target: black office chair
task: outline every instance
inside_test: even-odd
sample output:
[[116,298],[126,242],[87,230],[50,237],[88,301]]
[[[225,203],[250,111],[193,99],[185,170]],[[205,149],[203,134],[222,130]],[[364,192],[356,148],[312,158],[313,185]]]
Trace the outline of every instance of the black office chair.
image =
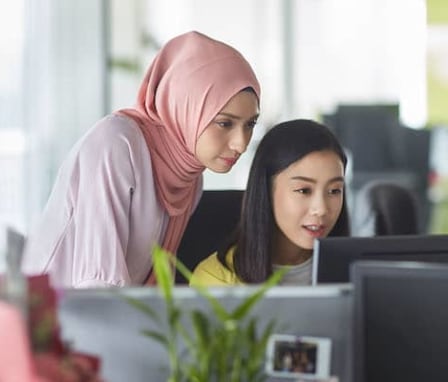
[[373,236],[394,235],[419,234],[418,206],[416,197],[411,190],[402,185],[388,181],[373,181],[368,183],[359,191],[352,217],[353,226],[352,231],[354,236]]
[[[177,258],[189,269],[193,271],[197,264],[218,249],[221,244],[225,241],[236,227],[238,223],[244,191],[242,190],[205,190],[195,211],[190,219],[180,244],[177,254]],[[177,272],[176,275],[176,284],[184,284],[188,281]]]

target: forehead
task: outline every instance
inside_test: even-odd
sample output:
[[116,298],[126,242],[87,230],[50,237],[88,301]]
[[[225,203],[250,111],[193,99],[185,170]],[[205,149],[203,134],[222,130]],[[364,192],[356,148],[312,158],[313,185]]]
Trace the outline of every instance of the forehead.
[[289,165],[286,169],[277,174],[276,179],[280,179],[292,181],[301,180],[296,177],[304,177],[316,180],[317,181],[327,181],[337,177],[344,177],[344,166],[342,161],[338,154],[330,150],[325,150],[323,151],[315,151],[310,153]]
[[251,117],[258,113],[258,99],[255,93],[251,91],[240,91],[229,99],[229,100],[220,111],[220,113],[235,113],[240,114],[247,115]]

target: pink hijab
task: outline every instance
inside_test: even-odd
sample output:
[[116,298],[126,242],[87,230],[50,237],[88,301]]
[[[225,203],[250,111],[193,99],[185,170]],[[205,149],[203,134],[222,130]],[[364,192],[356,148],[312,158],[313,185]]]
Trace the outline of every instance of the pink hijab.
[[[151,157],[158,199],[169,215],[169,221],[162,247],[175,255],[192,210],[199,182],[205,168],[195,157],[196,142],[198,138],[212,120],[233,96],[246,87],[251,87],[260,98],[260,87],[256,77],[248,62],[237,50],[219,41],[210,38],[198,32],[192,31],[174,38],[163,46],[149,68],[140,87],[136,105],[132,108],[121,110],[117,113],[129,116],[137,122],[145,138]],[[154,283],[155,279],[151,276],[147,282]]]

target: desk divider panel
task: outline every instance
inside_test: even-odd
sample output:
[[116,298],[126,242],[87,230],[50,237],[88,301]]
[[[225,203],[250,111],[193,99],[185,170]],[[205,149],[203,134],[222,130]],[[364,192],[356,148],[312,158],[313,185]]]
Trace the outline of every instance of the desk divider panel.
[[[167,380],[168,372],[163,370],[163,366],[168,366],[168,359],[164,348],[155,341],[144,336],[139,332],[143,329],[157,329],[153,321],[128,304],[118,293],[133,297],[149,304],[152,308],[163,316],[165,309],[163,299],[155,288],[124,288],[117,290],[92,289],[88,290],[66,290],[59,304],[59,316],[62,328],[62,335],[65,340],[72,342],[74,348],[101,357],[102,363],[102,377],[109,382],[121,382],[126,380],[135,382],[162,381]],[[259,325],[263,327],[274,318],[281,334],[327,337],[332,339],[331,374],[338,376],[340,382],[352,382],[352,376],[352,287],[348,284],[293,287],[277,287],[270,289],[263,299],[254,307],[252,314],[259,317]],[[229,310],[254,291],[254,287],[228,287],[209,289]],[[199,308],[210,311],[208,302],[193,289],[188,287],[174,287],[174,296],[181,306],[187,309]],[[286,380],[270,377],[269,382]]]

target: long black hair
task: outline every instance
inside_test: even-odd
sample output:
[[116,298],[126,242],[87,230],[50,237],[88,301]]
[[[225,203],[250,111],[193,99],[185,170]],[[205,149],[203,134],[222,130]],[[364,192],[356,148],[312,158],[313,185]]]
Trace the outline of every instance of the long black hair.
[[[248,283],[259,283],[265,281],[272,272],[272,257],[270,252],[275,224],[271,199],[273,177],[295,162],[315,151],[331,150],[337,154],[343,163],[345,169],[347,160],[344,150],[332,132],[325,126],[312,120],[298,119],[281,123],[270,129],[264,136],[258,146],[252,163],[243,202],[239,224],[237,229],[229,240],[218,252],[218,260],[227,267],[226,254],[231,247],[236,245],[233,261],[233,266],[237,276],[242,281]],[[344,196],[342,209],[337,221],[329,236],[349,236],[349,224],[348,213]]]

